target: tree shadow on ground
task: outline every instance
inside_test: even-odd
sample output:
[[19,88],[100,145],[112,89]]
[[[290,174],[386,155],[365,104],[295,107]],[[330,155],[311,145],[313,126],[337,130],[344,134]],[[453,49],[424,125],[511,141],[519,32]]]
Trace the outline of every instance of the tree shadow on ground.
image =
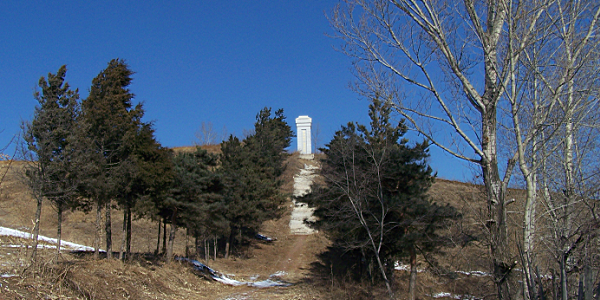
[[317,255],[318,261],[311,263],[309,270],[309,277],[303,281],[326,290],[331,299],[378,299],[387,297],[387,293],[384,286],[380,284],[376,284],[364,276],[364,265],[356,254],[348,251],[340,247],[332,246],[328,246],[327,250]]

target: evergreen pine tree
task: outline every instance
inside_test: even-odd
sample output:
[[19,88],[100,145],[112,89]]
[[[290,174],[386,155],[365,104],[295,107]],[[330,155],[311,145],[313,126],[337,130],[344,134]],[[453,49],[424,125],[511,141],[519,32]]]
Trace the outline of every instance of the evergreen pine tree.
[[279,190],[282,183],[279,177],[285,169],[284,162],[287,156],[285,149],[291,144],[292,131],[287,123],[282,109],[277,110],[273,116],[270,108],[264,108],[257,114],[254,132],[241,142],[238,138],[232,136],[222,144],[221,169],[225,183],[227,187],[224,200],[226,208],[226,218],[229,223],[229,236],[226,247],[226,257],[229,253],[230,246],[237,240],[241,244],[244,235],[253,235],[257,232],[264,221],[277,217],[280,212],[280,206],[285,199]]
[[[60,255],[60,247],[62,228],[62,219],[63,211],[75,202],[77,185],[78,181],[76,174],[74,143],[73,133],[76,126],[76,119],[79,112],[79,107],[77,102],[79,98],[78,91],[70,90],[69,85],[65,82],[66,66],[62,66],[56,74],[48,74],[47,80],[43,76],[39,81],[39,86],[41,90],[33,94],[40,105],[35,108],[34,118],[31,123],[26,124],[24,137],[29,151],[35,152],[35,167],[26,171],[31,184],[37,188],[38,207],[36,212],[34,233],[36,242],[39,229],[39,221],[41,210],[42,198],[47,198],[56,207],[58,216],[57,235],[58,240],[57,251]],[[37,246],[34,246],[33,257]]]
[[[131,82],[133,73],[125,62],[119,59],[114,59],[109,62],[107,67],[93,80],[89,95],[82,103],[82,110],[80,132],[79,137],[82,149],[86,149],[82,155],[87,163],[84,169],[86,182],[82,189],[87,196],[92,199],[96,206],[97,234],[95,248],[99,248],[99,237],[102,207],[105,207],[106,252],[110,259],[112,253],[111,218],[112,201],[123,190],[122,178],[132,171],[133,165],[128,159],[129,154],[123,138],[136,131],[143,113],[140,103],[134,108],[132,104],[133,94],[128,88]],[[96,258],[99,253],[96,249]]]
[[130,167],[122,169],[127,172],[121,173],[121,181],[122,187],[117,199],[124,213],[123,230],[120,258],[123,259],[130,256],[132,227],[131,229],[132,209],[140,216],[154,214],[154,201],[166,196],[173,181],[173,169],[170,151],[162,146],[155,139],[152,124],[141,122],[137,120],[135,130],[128,131],[124,138],[124,152],[128,153],[127,160],[123,162]]
[[199,223],[207,221],[202,216],[206,217],[211,204],[218,202],[221,198],[222,186],[218,176],[214,171],[217,165],[217,157],[198,147],[194,153],[183,152],[176,154],[173,158],[174,173],[175,175],[170,194],[166,199],[164,207],[170,214],[171,229],[168,244],[166,257],[168,262],[172,259],[173,253],[173,245],[175,237],[176,229],[178,225],[188,226],[194,228]]
[[[436,205],[427,198],[426,193],[435,177],[426,162],[428,144],[424,142],[410,147],[407,139],[401,138],[406,132],[406,127],[402,122],[394,126],[390,121],[391,106],[375,98],[369,108],[370,128],[360,124],[350,123],[335,133],[334,138],[322,151],[326,155],[322,163],[321,175],[324,179],[324,185],[314,185],[312,193],[306,196],[304,200],[316,208],[315,214],[319,220],[312,225],[319,229],[325,230],[334,242],[334,249],[340,249],[346,258],[347,268],[355,273],[358,279],[365,276],[383,279],[391,295],[390,276],[393,272],[389,268],[400,258],[410,255],[412,263],[417,248],[421,251],[433,251],[443,244],[435,232],[444,225],[445,220],[458,217],[456,211],[450,207]],[[372,271],[379,268],[379,272]]]

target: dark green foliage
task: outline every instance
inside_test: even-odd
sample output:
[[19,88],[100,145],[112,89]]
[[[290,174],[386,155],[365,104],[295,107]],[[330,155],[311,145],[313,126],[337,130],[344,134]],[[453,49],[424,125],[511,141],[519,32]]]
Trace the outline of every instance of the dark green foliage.
[[[136,167],[134,161],[131,157],[133,145],[131,145],[136,139],[137,131],[144,126],[141,120],[144,112],[140,103],[134,109],[132,103],[133,95],[128,88],[132,80],[133,73],[123,60],[114,59],[109,62],[107,67],[93,80],[89,95],[82,103],[82,112],[79,124],[78,138],[81,151],[79,158],[83,162],[81,172],[84,183],[81,187],[82,194],[95,203],[97,215],[97,226],[99,226],[101,207],[106,206],[106,221],[105,225],[106,237],[106,248],[109,258],[111,255],[111,203],[121,195],[128,194],[127,188],[132,186],[128,181],[133,179]],[[127,208],[133,206],[128,204]]]
[[[143,123],[138,126],[136,130],[129,133],[125,142],[126,150],[129,154],[128,158],[133,165],[132,172],[128,173],[126,179],[122,182],[127,184],[124,188],[124,192],[121,196],[121,200],[132,199],[139,199],[143,198],[149,200],[159,198],[165,195],[168,191],[173,181],[173,175],[172,154],[170,150],[161,146],[156,140],[154,136],[154,130],[150,124]],[[147,212],[140,210],[138,214],[143,215]],[[132,206],[138,202],[132,201]]]
[[316,208],[315,214],[319,220],[312,226],[326,231],[334,242],[333,249],[344,253],[345,268],[349,268],[357,279],[367,276],[382,278],[378,275],[377,256],[381,259],[382,263],[389,271],[394,262],[417,251],[424,252],[433,251],[444,245],[443,238],[437,234],[438,229],[444,227],[446,220],[459,216],[453,208],[432,203],[425,194],[435,177],[426,162],[428,146],[426,142],[410,146],[407,140],[401,138],[407,131],[403,123],[392,125],[389,117],[391,109],[390,105],[374,98],[369,113],[371,119],[370,130],[365,126],[351,123],[336,132],[334,137],[323,151],[326,156],[322,163],[321,175],[324,179],[324,185],[313,187],[313,192],[302,199]]
[[190,153],[184,152],[176,154],[173,158],[174,174],[174,178],[169,195],[164,201],[161,213],[170,215],[171,228],[171,234],[167,251],[167,259],[171,259],[174,236],[176,226],[183,226],[187,228],[197,237],[202,230],[207,228],[214,229],[218,226],[222,214],[219,214],[222,208],[221,202],[223,187],[219,176],[215,171],[219,157],[197,147],[195,153]]
[[[35,154],[33,167],[28,169],[26,174],[38,200],[38,208],[35,225],[36,237],[39,226],[39,214],[41,210],[41,198],[47,198],[56,207],[58,216],[58,225],[57,232],[59,240],[61,236],[62,214],[65,209],[76,205],[77,189],[79,179],[76,172],[78,168],[75,157],[75,139],[76,119],[79,113],[78,101],[79,97],[77,90],[73,91],[69,89],[69,85],[65,83],[66,67],[62,66],[56,74],[48,74],[47,80],[43,77],[38,81],[41,91],[34,94],[39,106],[35,108],[34,118],[31,123],[25,124],[24,138],[27,144],[27,149]],[[60,241],[57,248],[60,253]]]
[[35,108],[34,118],[31,123],[26,125],[25,139],[29,150],[35,153],[35,157],[43,170],[43,174],[38,174],[44,177],[43,195],[58,206],[65,205],[74,198],[76,185],[75,167],[73,163],[74,149],[74,138],[73,133],[76,127],[76,119],[79,113],[79,107],[77,102],[79,98],[78,91],[70,91],[68,83],[64,83],[66,72],[66,66],[62,66],[56,74],[48,74],[48,81],[43,76],[39,82],[40,91],[33,94],[40,105]]
[[128,182],[130,195],[125,194],[126,198],[133,198],[138,200],[134,202],[133,208],[135,212],[139,217],[146,216],[153,217],[160,214],[160,209],[163,208],[163,201],[169,193],[174,180],[173,157],[172,150],[163,147],[154,139],[154,131],[150,124],[143,124],[137,131],[133,145],[131,157],[136,167],[136,172],[131,174],[132,178]]
[[162,147],[155,139],[153,127],[148,123],[137,122],[135,129],[127,132],[123,139],[123,149],[128,158],[122,162],[128,168],[122,168],[120,192],[116,199],[124,212],[124,233],[126,237],[123,250],[129,257],[131,242],[131,229],[132,209],[138,216],[153,215],[156,211],[154,204],[167,195],[173,181],[173,169],[170,151]]
[[244,227],[258,227],[264,218],[263,214],[267,210],[261,205],[269,202],[261,203],[263,199],[256,196],[258,186],[261,181],[257,176],[258,172],[252,158],[252,154],[247,147],[244,147],[237,137],[230,136],[230,138],[222,144],[221,169],[227,188],[225,192],[225,217],[230,223],[232,229]]
[[284,150],[290,146],[293,133],[290,127],[285,120],[286,118],[283,113],[283,109],[278,109],[272,117],[270,108],[264,108],[257,114],[255,126],[253,135],[249,136],[245,139],[245,145],[252,153],[256,164],[262,167],[260,174],[267,178],[277,178],[282,174],[285,168],[283,164],[287,156]]
[[280,206],[286,198],[278,191],[282,183],[279,177],[285,169],[284,162],[287,156],[285,150],[291,143],[292,132],[281,109],[276,111],[273,117],[270,108],[265,108],[259,112],[256,118],[254,133],[241,142],[238,138],[232,136],[226,141],[222,143],[221,169],[225,183],[227,187],[225,194],[226,218],[229,222],[230,228],[230,241],[233,242],[234,235],[253,234],[258,230],[264,221],[278,217],[280,210]]
[[105,214],[106,248],[111,254],[111,209],[118,207],[124,211],[122,255],[130,252],[132,215],[157,217],[172,224],[167,256],[172,257],[172,245],[176,227],[184,227],[198,239],[217,239],[226,235],[228,241],[235,235],[254,234],[264,221],[278,217],[285,197],[279,190],[282,182],[279,178],[285,169],[286,149],[290,145],[292,132],[281,109],[272,114],[270,108],[265,108],[258,113],[253,134],[241,141],[233,137],[222,144],[223,156],[215,156],[199,148],[193,153],[175,153],[164,148],[156,141],[152,124],[141,121],[144,113],[141,103],[135,106],[131,103],[134,96],[129,89],[133,73],[123,60],[115,59],[92,81],[89,96],[78,106],[78,94],[64,83],[66,68],[62,67],[57,74],[40,79],[41,92],[35,95],[40,105],[36,108],[35,117],[31,124],[26,124],[26,139],[28,146],[36,155],[36,166],[27,173],[35,182],[41,209],[41,199],[48,198],[58,206],[60,218],[63,209],[70,207],[88,211],[95,205],[97,235],[93,245],[98,249],[100,241],[102,210]]
[[140,119],[144,114],[140,103],[132,109],[132,100],[134,96],[128,88],[133,73],[123,60],[113,59],[108,64],[107,68],[100,73],[92,82],[89,96],[82,103],[81,132],[82,149],[86,149],[83,155],[90,164],[86,167],[87,180],[85,189],[90,196],[103,204],[122,191],[121,178],[131,170],[132,164],[126,162],[130,153],[126,150],[131,147],[125,144],[127,136],[134,135],[141,123]]
[[223,186],[219,174],[214,171],[217,166],[218,157],[198,147],[195,152],[191,153],[184,152],[176,154],[173,158],[174,173],[175,175],[170,194],[166,201],[166,206],[180,211],[183,218],[179,224],[188,227],[194,227],[201,224],[211,226],[208,222],[208,217],[212,215],[211,208],[219,203],[222,197]]

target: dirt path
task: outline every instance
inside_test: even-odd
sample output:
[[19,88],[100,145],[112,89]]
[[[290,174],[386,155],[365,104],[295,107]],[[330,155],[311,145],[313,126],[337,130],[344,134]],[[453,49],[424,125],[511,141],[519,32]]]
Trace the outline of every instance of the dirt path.
[[[272,277],[275,273],[278,278],[292,284],[292,286],[286,287],[257,288],[243,287],[237,287],[236,291],[218,299],[236,300],[257,299],[290,299],[289,297],[293,295],[298,295],[303,291],[298,291],[302,287],[298,287],[293,284],[300,282],[308,276],[310,264],[315,260],[315,246],[320,244],[314,234],[315,232],[304,224],[304,219],[312,217],[312,209],[308,208],[306,204],[293,202],[293,208],[285,237],[281,238],[272,245],[264,246],[263,249],[257,250],[255,254],[259,256],[264,255],[268,255],[274,259],[269,262],[264,262],[266,267],[263,271],[268,271]],[[294,196],[300,196],[306,193],[310,190],[310,184],[315,176],[314,173],[317,167],[305,164],[305,166],[294,178]]]
[[295,241],[291,243],[285,254],[279,260],[277,264],[275,269],[285,272],[291,277],[292,277],[301,271],[299,268],[303,261],[302,253],[304,252],[305,244],[307,239],[307,235],[296,235],[291,237]]
[[[279,262],[277,267],[283,271],[289,273],[291,278],[292,272],[298,273],[297,275],[302,276],[300,268],[305,262],[306,257],[303,257],[305,252],[305,245],[307,240],[307,236],[316,233],[313,229],[308,227],[304,222],[306,219],[314,221],[313,213],[315,209],[309,208],[307,204],[293,201],[294,204],[289,224],[290,230],[290,238],[295,239],[284,256],[284,260]],[[304,166],[294,178],[294,197],[302,196],[310,192],[310,187],[314,179],[317,175],[315,173],[318,167],[312,164],[304,164]]]

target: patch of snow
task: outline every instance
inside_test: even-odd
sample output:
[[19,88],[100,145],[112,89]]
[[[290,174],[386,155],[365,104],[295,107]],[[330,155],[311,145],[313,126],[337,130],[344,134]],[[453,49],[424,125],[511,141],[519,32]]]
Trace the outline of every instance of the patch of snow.
[[4,227],[0,227],[0,235],[7,236],[12,236],[22,238],[31,238],[31,236],[29,233],[21,231],[8,228]]
[[241,286],[246,285],[246,286],[263,288],[270,287],[282,287],[289,286],[292,284],[276,280],[269,279],[261,281],[247,282],[235,280],[228,277],[212,269],[199,261],[180,257],[176,257],[176,260],[184,261],[189,263],[193,265],[197,270],[208,274],[212,279],[218,282],[228,285],[237,286]]
[[[38,249],[56,249],[56,246],[51,245],[47,245],[39,244],[37,246]],[[0,247],[7,248],[21,248],[28,247],[25,245],[16,245],[12,244],[14,245],[1,245]],[[64,250],[64,247],[60,247],[63,248]]]
[[278,240],[275,238],[271,238],[261,234],[256,233],[256,238],[263,241],[272,242]]
[[410,265],[402,264],[398,261],[397,260],[394,264],[394,268],[395,270],[404,271],[410,271]]
[[5,273],[7,274],[0,274],[0,277],[2,278],[6,278],[15,277],[19,275],[11,274]]
[[292,284],[279,281],[271,280],[272,279],[268,279],[266,280],[257,282],[249,283],[248,284],[249,286],[261,288],[274,287],[284,287],[289,286]]
[[[476,271],[455,271],[455,274],[456,273],[468,276],[473,276],[480,277],[491,276],[491,274],[487,272],[475,270]],[[394,268],[395,270],[404,271],[410,271],[410,265],[405,264],[401,264],[398,260],[394,264]],[[422,272],[425,270],[421,269],[417,269],[417,272]]]
[[446,292],[442,292],[432,295],[433,298],[450,298],[459,300],[460,299],[475,300],[479,300],[483,298],[478,298],[471,295],[465,294],[467,295],[461,295],[453,294]]
[[457,273],[469,276],[483,277],[487,276],[491,276],[491,274],[486,272],[480,271],[456,271],[456,273]]
[[[394,269],[400,271],[410,271],[410,265],[406,264],[402,264],[398,261],[397,260],[394,264]],[[424,269],[418,268],[417,267],[417,272],[420,273],[420,272],[424,272]]]
[[221,276],[219,277],[213,277],[214,280],[221,283],[228,285],[237,286],[245,285],[245,283],[243,282],[231,279],[225,276]]
[[441,292],[439,293],[435,294],[431,297],[435,298],[450,297],[453,295],[451,293],[445,292]]
[[227,285],[236,286],[241,286],[246,285],[246,286],[262,288],[273,287],[282,287],[289,286],[292,284],[271,279],[263,280],[264,281],[247,282],[231,279],[225,276],[217,276],[212,278],[216,281]]
[[[0,236],[10,236],[28,239],[32,239],[32,235],[30,233],[8,228],[4,227],[0,227]],[[61,241],[61,247],[64,249],[76,251],[94,251],[93,247],[86,246],[79,244],[69,242],[65,241]],[[38,240],[54,244],[57,244],[57,239],[53,238],[46,237],[38,234]],[[103,250],[99,250],[103,252]]]
[[287,272],[283,271],[278,271],[275,273],[270,275],[270,277],[282,277],[288,274]]

